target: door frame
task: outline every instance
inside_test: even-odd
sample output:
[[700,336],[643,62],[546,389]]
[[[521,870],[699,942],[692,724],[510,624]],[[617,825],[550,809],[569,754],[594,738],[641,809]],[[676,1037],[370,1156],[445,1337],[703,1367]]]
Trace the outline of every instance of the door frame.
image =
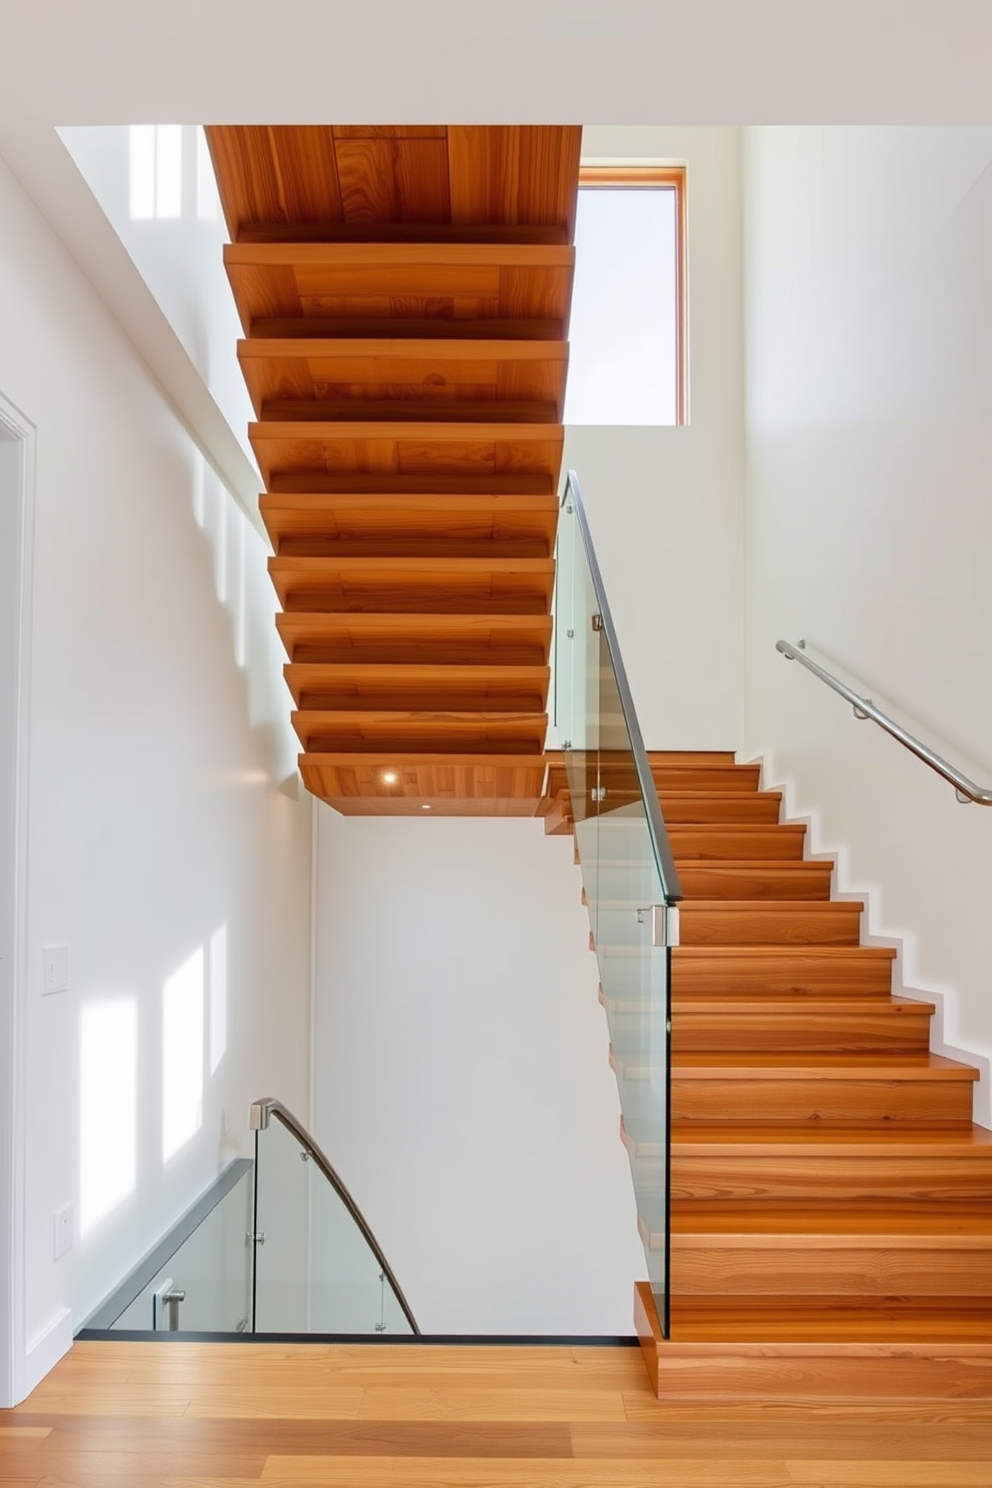
[[[31,633],[36,452],[36,427],[20,410],[0,393],[0,434],[18,450],[14,512],[16,594],[13,642],[15,661],[14,698],[0,700],[0,706],[13,708],[13,780],[0,785],[12,793],[13,839],[10,848],[11,890],[10,909],[11,941],[10,968],[5,987],[0,986],[0,1315],[9,1321],[0,1338],[0,1407],[16,1404],[28,1391],[25,1282],[26,1072],[28,992],[27,923],[28,797]],[[8,501],[12,494],[0,489],[0,500]]]

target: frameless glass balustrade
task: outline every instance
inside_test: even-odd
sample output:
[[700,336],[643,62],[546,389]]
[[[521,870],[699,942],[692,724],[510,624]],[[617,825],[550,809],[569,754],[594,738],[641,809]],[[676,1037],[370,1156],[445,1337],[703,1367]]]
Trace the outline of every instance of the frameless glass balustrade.
[[555,721],[561,740],[579,858],[593,936],[617,1082],[649,1280],[665,1337],[669,1330],[669,1135],[671,946],[677,938],[677,907],[681,892],[588,527],[577,477],[570,471],[559,521],[555,607]]

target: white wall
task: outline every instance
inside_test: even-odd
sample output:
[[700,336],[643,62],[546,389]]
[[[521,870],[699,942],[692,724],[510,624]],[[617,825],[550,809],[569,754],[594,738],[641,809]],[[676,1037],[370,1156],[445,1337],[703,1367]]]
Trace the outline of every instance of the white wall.
[[[246,1142],[247,1101],[271,1091],[306,1109],[311,803],[297,794],[262,545],[209,472],[140,362],[6,170],[0,167],[0,390],[37,425],[32,691],[30,701],[27,1035],[26,1374],[29,1386],[66,1345],[71,1319],[80,1320]],[[183,1048],[203,1046],[200,1127],[169,1162],[162,1162],[163,988],[174,972],[200,952],[208,982],[201,1026],[189,1030]],[[121,1057],[101,1077],[80,1069],[81,1031],[101,1005],[134,1028],[132,1080]],[[81,1170],[82,1092],[102,1093],[116,1113],[105,1148],[90,1145]],[[54,996],[40,996],[41,948],[52,943],[70,947],[70,990]],[[79,1227],[101,1179],[94,1156],[116,1165],[120,1199],[86,1234]],[[61,1261],[53,1260],[53,1211],[72,1202],[77,1223],[74,1250]],[[208,1014],[226,983],[226,1033]]]
[[943,1011],[934,1047],[981,1060],[986,1074],[976,1108],[980,1121],[990,1122],[988,1058],[992,1053],[992,979],[989,974],[988,891],[992,876],[992,812],[956,804],[953,791],[816,681],[774,653],[775,639],[805,637],[815,654],[984,783],[992,782],[992,503],[988,498],[992,457],[992,130],[759,128],[744,132],[747,389],[747,749],[766,758],[766,778],[787,783],[789,811],[813,816],[813,849],[839,853],[841,889],[869,892],[871,933],[903,944],[901,971],[907,988],[938,994]]
[[545,838],[539,819],[346,818],[319,807],[314,1132],[372,1226],[422,1329],[429,1332],[630,1334],[633,1280],[644,1272],[627,1159],[620,1142],[617,1088],[607,1062],[608,1033],[596,996],[597,976],[570,838]]
[[740,162],[740,132],[737,128],[585,127],[582,160],[687,162],[690,424],[682,427],[570,427],[566,432],[565,465],[577,470],[646,745],[650,748],[737,749],[742,743],[742,577],[743,435]]

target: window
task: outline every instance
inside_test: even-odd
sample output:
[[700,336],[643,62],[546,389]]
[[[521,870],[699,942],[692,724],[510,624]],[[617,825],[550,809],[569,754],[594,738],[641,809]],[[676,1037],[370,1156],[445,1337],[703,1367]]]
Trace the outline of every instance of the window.
[[687,422],[685,250],[685,172],[683,167],[593,166],[581,168],[576,231],[576,263],[570,330],[570,362],[565,411],[566,423],[674,425]]

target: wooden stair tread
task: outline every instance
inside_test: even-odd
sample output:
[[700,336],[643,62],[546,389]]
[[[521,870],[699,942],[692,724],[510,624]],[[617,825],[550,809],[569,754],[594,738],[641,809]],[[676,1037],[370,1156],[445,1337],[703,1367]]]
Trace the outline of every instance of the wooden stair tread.
[[351,706],[368,706],[398,710],[424,707],[466,710],[475,708],[544,713],[551,669],[541,666],[514,666],[493,664],[473,666],[379,663],[285,664],[284,676],[298,707],[304,711],[324,711]]
[[[920,1017],[928,1020],[936,1011],[935,1004],[894,996],[863,997],[853,1009],[850,999],[813,994],[751,1000],[742,1005],[741,1001],[703,994],[680,1000],[680,1014],[687,1016],[779,1018],[794,1015],[815,1018],[822,1015],[836,1014],[852,1018],[867,1016]],[[612,1014],[642,1014],[645,1006],[636,1000],[611,999],[604,996],[600,999]]]
[[837,1242],[849,1237],[859,1243],[867,1236],[885,1235],[887,1244],[912,1244],[925,1237],[942,1236],[963,1247],[992,1245],[992,1194],[985,1205],[944,1203],[936,1209],[896,1199],[851,1202],[833,1201],[817,1206],[806,1200],[737,1200],[727,1205],[713,1200],[679,1200],[671,1206],[671,1230],[673,1245],[686,1246],[694,1234],[712,1236],[727,1242],[739,1236],[749,1243],[753,1238],[788,1239],[799,1236]]
[[[681,1126],[674,1124],[671,1135],[672,1152],[695,1152],[703,1148],[715,1155],[766,1155],[770,1150],[789,1156],[847,1156],[853,1151],[865,1157],[898,1158],[901,1154],[939,1158],[962,1157],[984,1164],[992,1161],[992,1132],[975,1124],[964,1130],[944,1131],[928,1127],[915,1131],[902,1129],[888,1133],[880,1133],[877,1127],[848,1127],[843,1132],[799,1126]],[[623,1139],[635,1157],[660,1156],[660,1149],[642,1150],[623,1130]]]
[[700,1079],[748,1079],[859,1080],[867,1078],[908,1081],[978,1080],[979,1072],[973,1067],[931,1052],[918,1054],[893,1053],[880,1056],[867,1054],[857,1056],[829,1054],[796,1057],[786,1054],[721,1054],[717,1060],[701,1053],[682,1054],[673,1063],[673,1077]]
[[851,947],[807,946],[796,948],[777,946],[736,946],[680,946],[673,948],[673,957],[684,963],[712,963],[725,960],[731,963],[760,964],[763,960],[790,963],[795,957],[814,965],[835,962],[846,958],[892,962],[896,955],[895,949],[887,946],[861,945]]
[[973,1298],[916,1297],[909,1299],[872,1299],[871,1306],[859,1306],[856,1298],[831,1298],[828,1304],[812,1298],[725,1295],[713,1297],[681,1297],[672,1299],[672,1346],[694,1342],[712,1345],[756,1343],[826,1344],[841,1347],[872,1342],[897,1344],[906,1349],[933,1344],[965,1343],[987,1350],[992,1357],[987,1313],[975,1307]]

